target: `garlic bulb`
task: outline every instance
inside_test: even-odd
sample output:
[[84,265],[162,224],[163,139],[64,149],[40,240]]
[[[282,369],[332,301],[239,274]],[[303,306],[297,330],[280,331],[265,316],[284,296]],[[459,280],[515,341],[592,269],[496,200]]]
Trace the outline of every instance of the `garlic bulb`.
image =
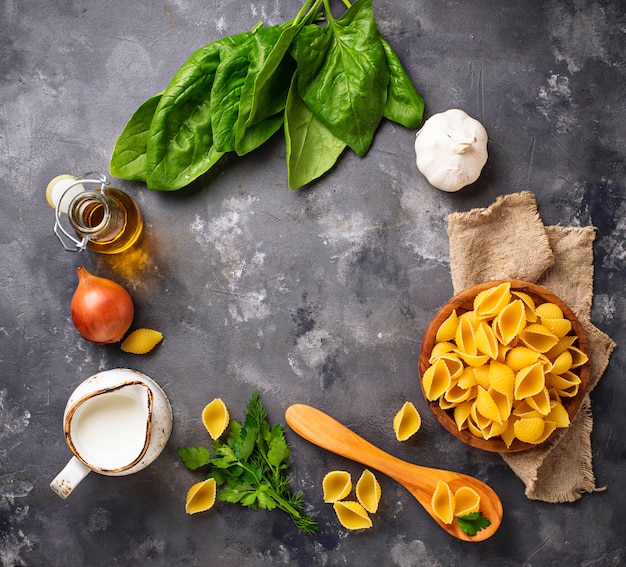
[[433,186],[446,192],[455,192],[477,180],[487,160],[487,133],[482,124],[459,109],[452,109],[431,116],[417,133],[415,145],[417,167]]

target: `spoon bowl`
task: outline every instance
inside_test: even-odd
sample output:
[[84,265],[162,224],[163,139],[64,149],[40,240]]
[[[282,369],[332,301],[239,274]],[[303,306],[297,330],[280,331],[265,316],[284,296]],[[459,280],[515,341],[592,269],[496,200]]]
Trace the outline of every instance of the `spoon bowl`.
[[[341,456],[377,470],[395,480],[403,486],[415,497],[441,528],[460,540],[476,542],[485,540],[493,535],[501,524],[503,511],[500,499],[492,488],[475,478],[464,474],[447,470],[426,467],[406,462],[385,452],[364,439],[342,424],[316,408],[302,404],[294,404],[287,408],[285,415],[286,421],[293,431],[311,443]],[[470,487],[480,495],[480,512],[492,522],[488,527],[471,536],[462,531],[457,520],[448,525],[439,519],[432,508],[431,499],[439,480],[447,482],[453,493],[462,486]]]

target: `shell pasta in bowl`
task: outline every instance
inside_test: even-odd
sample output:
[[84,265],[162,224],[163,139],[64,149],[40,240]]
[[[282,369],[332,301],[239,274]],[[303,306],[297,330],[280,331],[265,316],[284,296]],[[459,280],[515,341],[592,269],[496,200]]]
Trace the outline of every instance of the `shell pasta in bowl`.
[[583,329],[572,310],[558,297],[542,286],[517,280],[497,280],[483,283],[464,290],[447,301],[434,316],[424,333],[418,366],[421,389],[434,415],[447,431],[470,446],[493,452],[518,452],[541,445],[569,426],[580,407],[588,386],[590,372],[588,343]]

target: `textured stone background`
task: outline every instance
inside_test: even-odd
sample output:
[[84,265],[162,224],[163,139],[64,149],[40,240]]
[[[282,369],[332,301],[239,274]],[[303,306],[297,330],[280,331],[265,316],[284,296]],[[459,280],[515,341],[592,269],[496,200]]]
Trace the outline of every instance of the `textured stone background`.
[[[144,99],[160,91],[187,57],[204,43],[251,28],[260,18],[270,25],[292,19],[301,4],[293,1],[173,0],[162,3],[131,1],[4,0],[0,5],[0,281],[0,560],[3,567],[26,566],[198,565],[421,566],[617,565],[624,562],[626,393],[623,381],[624,353],[619,347],[593,397],[595,475],[607,492],[588,494],[575,504],[551,505],[527,500],[522,484],[498,456],[475,451],[452,439],[429,414],[417,382],[416,363],[422,335],[431,316],[451,293],[446,225],[448,213],[490,205],[497,196],[525,189],[534,191],[545,224],[598,226],[593,322],[620,344],[626,339],[624,286],[626,272],[624,183],[626,4],[618,0],[547,0],[542,2],[374,0],[374,7],[381,32],[397,51],[426,102],[426,116],[457,106],[483,122],[490,136],[488,163],[478,183],[458,194],[445,194],[430,187],[414,166],[413,132],[384,122],[364,160],[346,152],[334,171],[307,189],[291,192],[287,187],[282,135],[242,159],[230,157],[187,189],[173,194],[151,193],[141,184],[112,180],[138,200],[147,222],[142,247],[117,257],[65,253],[52,233],[54,216],[44,197],[45,185],[55,175],[107,169],[112,148],[128,117]],[[443,533],[406,491],[382,475],[383,500],[371,531],[347,534],[321,499],[321,479],[328,470],[341,467],[359,476],[363,467],[327,453],[290,434],[294,480],[322,529],[317,537],[299,535],[285,516],[221,504],[207,514],[191,517],[184,513],[184,494],[200,477],[181,466],[174,450],[182,444],[209,443],[199,419],[204,404],[219,395],[239,419],[250,394],[258,387],[272,422],[281,422],[287,405],[304,401],[327,411],[387,451],[420,464],[460,470],[485,480],[501,494],[506,516],[498,533],[479,545],[460,543]],[[162,457],[141,473],[122,479],[91,475],[63,502],[47,486],[69,458],[61,423],[66,400],[78,383],[99,370],[130,366],[155,378],[169,394],[176,418],[172,438]],[[161,329],[166,339],[150,356],[132,357],[114,346],[98,347],[81,339],[69,320],[69,304],[78,264],[127,286],[137,306],[135,325]],[[396,442],[391,426],[392,417],[406,399],[413,401],[425,418],[421,433],[405,444]]]

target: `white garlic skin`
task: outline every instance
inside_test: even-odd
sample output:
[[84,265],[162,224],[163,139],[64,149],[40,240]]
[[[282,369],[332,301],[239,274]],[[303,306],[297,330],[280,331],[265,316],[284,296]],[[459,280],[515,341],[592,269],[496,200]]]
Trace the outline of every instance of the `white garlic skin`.
[[488,158],[487,146],[488,136],[483,125],[460,109],[451,109],[431,116],[417,133],[415,142],[416,160],[418,169],[434,187],[447,192],[455,192],[477,180]]

